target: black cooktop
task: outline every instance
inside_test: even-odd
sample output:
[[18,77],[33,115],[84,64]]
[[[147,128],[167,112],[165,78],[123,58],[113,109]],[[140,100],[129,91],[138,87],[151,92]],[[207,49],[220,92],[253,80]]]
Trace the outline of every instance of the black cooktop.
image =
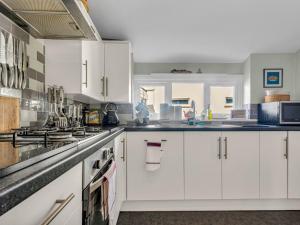
[[20,128],[22,129],[17,129],[10,132],[0,133],[0,178],[17,171],[25,168],[55,155],[71,149],[75,151],[77,150],[77,142],[102,132],[100,130],[92,133],[88,133],[83,129],[70,130],[44,129],[36,130],[38,129],[31,130],[27,128]]

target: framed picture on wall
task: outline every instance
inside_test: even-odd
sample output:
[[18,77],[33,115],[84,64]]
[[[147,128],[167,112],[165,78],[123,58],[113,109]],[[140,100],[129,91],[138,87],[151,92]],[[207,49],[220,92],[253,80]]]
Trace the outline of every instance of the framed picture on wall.
[[264,79],[264,88],[282,88],[283,86],[283,69],[264,69],[263,73]]

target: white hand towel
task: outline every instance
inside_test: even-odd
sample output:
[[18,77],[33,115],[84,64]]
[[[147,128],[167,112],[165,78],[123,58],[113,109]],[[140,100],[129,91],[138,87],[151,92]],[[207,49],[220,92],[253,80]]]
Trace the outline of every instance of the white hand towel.
[[116,166],[115,162],[113,162],[110,167],[110,168],[104,175],[108,182],[108,214],[110,214],[114,205],[116,196]]
[[155,171],[159,169],[160,167],[162,152],[162,144],[159,142],[147,142],[146,156],[145,165],[145,169],[148,171]]

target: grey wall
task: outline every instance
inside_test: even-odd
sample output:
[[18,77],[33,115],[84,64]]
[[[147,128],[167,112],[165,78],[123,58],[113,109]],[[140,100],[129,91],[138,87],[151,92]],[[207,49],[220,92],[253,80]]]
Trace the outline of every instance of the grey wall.
[[[249,75],[250,77],[250,103],[255,104],[260,103],[264,101],[265,92],[267,89],[263,88],[263,70],[266,68],[283,68],[284,72],[283,77],[283,88],[277,88],[276,90],[285,92],[289,92],[292,100],[300,100],[299,95],[297,95],[296,91],[297,83],[298,85],[300,80],[297,76],[297,67],[299,68],[299,64],[297,65],[296,58],[297,60],[297,54],[292,53],[288,54],[251,54],[250,57],[246,61],[244,65],[245,70],[244,70],[246,82],[248,88],[249,82]],[[249,63],[250,65],[250,74],[249,71]],[[300,63],[300,60],[297,61]]]
[[296,54],[295,58],[296,62],[296,66],[295,79],[295,98],[296,100],[300,100],[300,49]]
[[39,122],[44,120],[47,114],[48,109],[47,108],[45,92],[45,74],[44,69],[45,65],[45,61],[44,57],[45,53],[45,49],[42,43],[32,37],[27,33],[20,28],[6,17],[0,13],[0,30],[7,35],[10,33],[17,39],[24,41],[27,45],[27,53],[29,65],[28,72],[28,77],[26,89],[22,90],[11,88],[6,88],[0,85],[0,95],[5,96],[12,97],[16,97],[20,99],[21,110],[20,114],[21,122],[21,126],[26,126],[33,125],[31,126],[39,125]]
[[134,74],[137,75],[145,75],[153,73],[168,73],[173,69],[185,69],[191,71],[195,73],[198,72],[199,68],[201,68],[202,73],[215,73],[236,74],[243,74],[243,63],[201,63],[197,64],[177,63],[135,63],[134,66]]

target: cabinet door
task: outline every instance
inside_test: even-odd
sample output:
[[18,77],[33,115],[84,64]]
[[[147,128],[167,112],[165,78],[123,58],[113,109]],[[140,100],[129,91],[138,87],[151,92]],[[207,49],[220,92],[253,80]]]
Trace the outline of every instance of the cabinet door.
[[[180,200],[184,199],[183,152],[183,132],[129,132],[127,135],[127,200]],[[166,140],[163,144],[162,148],[164,152],[161,159],[161,164],[158,170],[151,172],[145,170],[146,143],[145,140],[152,142],[161,142],[161,140]]]
[[122,43],[121,42],[117,43],[107,42],[105,45],[105,77],[106,75],[105,82],[106,86],[105,91],[105,101],[124,102],[131,102],[131,61],[130,44],[126,42]]
[[61,203],[56,204],[56,200],[66,200],[72,193],[74,196],[52,221],[50,225],[60,225],[64,224],[81,225],[82,223],[82,163],[80,163],[68,171],[67,172],[50,183],[9,211],[0,217],[0,224],[15,225],[19,224],[26,225],[33,225],[42,224],[46,217],[50,215]]
[[126,137],[125,133],[122,133],[114,139],[115,153],[115,157],[117,173],[116,184],[117,189],[116,190],[116,198],[113,211],[110,216],[110,224],[113,225],[117,224],[117,222],[120,211],[122,204],[125,200],[126,196],[126,157],[126,146],[125,148],[126,142]]
[[274,199],[287,198],[287,161],[286,152],[287,148],[286,144],[287,132],[260,132],[260,199]]
[[296,199],[300,198],[300,146],[300,132],[298,131],[294,131],[292,132],[288,132],[288,198],[291,199]]
[[93,98],[97,100],[104,101],[104,44],[100,41],[83,41],[82,44],[82,93]]
[[223,195],[223,199],[259,199],[259,132],[223,132],[222,134],[224,143],[224,147],[222,165],[222,177]]
[[184,143],[185,187],[185,199],[221,199],[222,195],[221,194],[221,132],[184,132]]

